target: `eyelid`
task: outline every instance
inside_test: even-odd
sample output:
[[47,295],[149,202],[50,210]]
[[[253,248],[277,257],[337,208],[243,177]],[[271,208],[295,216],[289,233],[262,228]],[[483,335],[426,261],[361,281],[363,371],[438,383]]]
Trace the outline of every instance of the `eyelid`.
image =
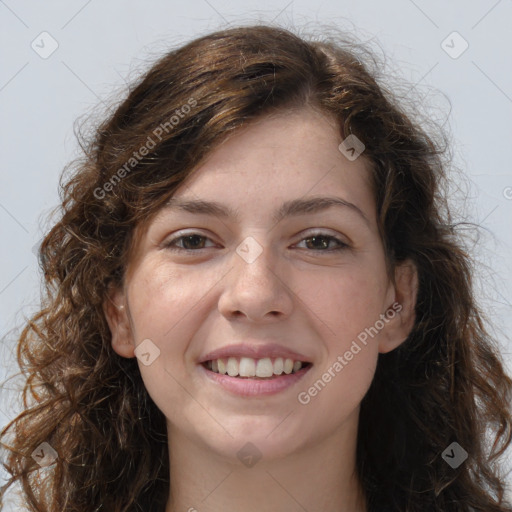
[[323,236],[335,238],[349,246],[349,240],[347,236],[340,233],[329,228],[311,228],[302,232],[298,235],[303,239],[308,237],[317,236]]

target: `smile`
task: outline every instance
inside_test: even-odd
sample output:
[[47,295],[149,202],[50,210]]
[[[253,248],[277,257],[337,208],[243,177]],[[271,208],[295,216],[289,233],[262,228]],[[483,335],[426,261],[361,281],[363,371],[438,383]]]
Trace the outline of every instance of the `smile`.
[[296,361],[289,358],[269,358],[255,359],[247,357],[230,357],[205,361],[198,365],[208,379],[232,394],[244,397],[274,395],[294,385],[311,369],[312,364],[308,362]]

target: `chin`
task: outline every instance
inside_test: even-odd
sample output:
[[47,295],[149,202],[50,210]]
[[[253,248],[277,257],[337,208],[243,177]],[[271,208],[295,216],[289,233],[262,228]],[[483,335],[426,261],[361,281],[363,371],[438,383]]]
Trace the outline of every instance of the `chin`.
[[296,429],[297,433],[293,435],[290,431],[290,425],[283,425],[286,414],[278,418],[257,419],[259,421],[249,421],[244,418],[243,424],[236,426],[233,422],[228,429],[233,437],[227,435],[208,443],[211,449],[216,452],[222,457],[238,464],[248,457],[265,461],[283,459],[295,453],[303,446],[307,444],[307,440],[303,438],[304,432],[302,427]]

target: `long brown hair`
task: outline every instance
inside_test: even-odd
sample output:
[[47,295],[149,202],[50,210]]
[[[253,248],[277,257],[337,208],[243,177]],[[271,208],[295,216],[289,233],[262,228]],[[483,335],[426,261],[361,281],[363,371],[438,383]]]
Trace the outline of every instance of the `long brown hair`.
[[[135,359],[122,358],[114,352],[102,305],[112,284],[121,284],[137,227],[149,221],[190,173],[225,137],[250,121],[273,111],[310,106],[337,119],[342,138],[354,133],[366,146],[364,154],[372,173],[379,225],[389,268],[409,257],[418,266],[419,280],[415,325],[408,339],[395,351],[380,355],[374,380],[361,405],[356,464],[370,511],[429,512],[510,512],[497,462],[511,441],[510,395],[512,382],[505,372],[495,342],[486,329],[472,290],[472,265],[446,203],[447,166],[443,144],[413,120],[371,71],[372,56],[346,38],[304,39],[284,29],[268,26],[249,26],[219,31],[199,38],[163,56],[133,85],[127,97],[82,145],[84,154],[63,178],[61,216],[42,243],[39,254],[46,292],[39,312],[31,318],[18,339],[18,361],[27,378],[24,394],[25,410],[3,430],[1,440],[11,478],[4,491],[14,482],[21,483],[26,502],[32,511],[164,511],[169,491],[169,469],[165,418],[147,394]],[[46,441],[58,455],[52,466],[41,468],[30,454]],[[442,454],[454,441],[468,453],[467,460],[454,469]]]

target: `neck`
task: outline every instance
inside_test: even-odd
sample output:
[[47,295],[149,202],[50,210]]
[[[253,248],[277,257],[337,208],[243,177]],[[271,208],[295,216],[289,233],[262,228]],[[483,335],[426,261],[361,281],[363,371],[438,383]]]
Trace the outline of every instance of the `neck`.
[[367,512],[365,500],[356,472],[356,453],[357,421],[328,437],[284,457],[275,459],[263,458],[251,466],[242,464],[237,458],[229,458],[191,440],[168,426],[170,466],[170,498],[165,512],[208,512],[229,511],[260,512],[264,510],[281,510],[303,512],[307,510],[321,510],[325,512]]

